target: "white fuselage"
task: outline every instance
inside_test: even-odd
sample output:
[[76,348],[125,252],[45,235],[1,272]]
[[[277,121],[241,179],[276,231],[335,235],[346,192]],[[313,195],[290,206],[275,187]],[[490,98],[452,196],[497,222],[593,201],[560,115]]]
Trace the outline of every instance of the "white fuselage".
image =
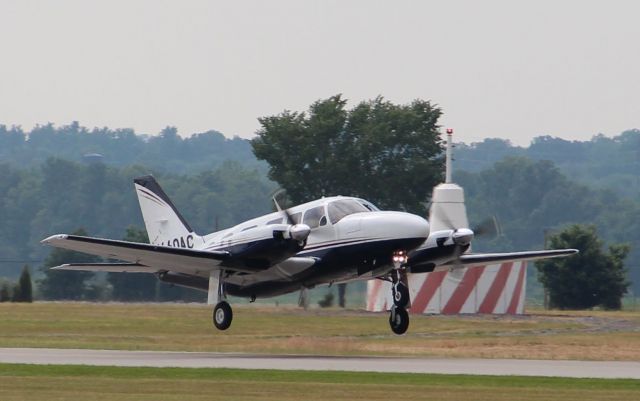
[[369,202],[358,198],[337,196],[324,198],[293,207],[287,210],[293,221],[289,221],[284,211],[279,211],[247,221],[233,227],[204,236],[202,250],[238,253],[262,241],[272,240],[274,230],[285,230],[298,222],[309,227],[310,231],[303,248],[294,255],[299,258],[316,258],[322,262],[309,269],[301,269],[299,264],[283,262],[257,273],[231,276],[226,279],[225,283],[241,287],[265,285],[274,294],[289,291],[279,291],[278,282],[283,284],[292,291],[301,287],[375,276],[392,267],[391,258],[394,251],[409,251],[421,245],[429,236],[429,223],[420,216],[402,212],[381,211]]

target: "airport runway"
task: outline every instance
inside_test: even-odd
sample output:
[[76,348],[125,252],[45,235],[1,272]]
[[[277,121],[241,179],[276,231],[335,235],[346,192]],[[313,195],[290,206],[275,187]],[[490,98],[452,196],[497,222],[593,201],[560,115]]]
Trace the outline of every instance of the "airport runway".
[[0,348],[0,363],[57,364],[108,366],[165,367],[202,368],[230,368],[253,369],[358,371],[365,372],[397,372],[486,375],[552,376],[582,378],[625,378],[640,379],[640,362],[616,362],[492,359],[450,359],[371,357],[342,357],[240,354],[197,352],[118,351],[112,350],[51,349],[25,348]]

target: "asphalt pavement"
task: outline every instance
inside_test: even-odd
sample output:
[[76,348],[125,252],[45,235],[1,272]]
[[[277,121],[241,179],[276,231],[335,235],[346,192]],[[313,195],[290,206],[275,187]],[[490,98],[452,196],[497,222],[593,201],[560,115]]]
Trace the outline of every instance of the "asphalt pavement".
[[50,364],[110,366],[165,367],[198,368],[220,368],[339,371],[418,373],[489,375],[545,376],[583,378],[623,378],[640,379],[640,362],[612,361],[523,360],[515,359],[450,359],[428,358],[364,357],[241,354],[200,352],[129,351],[111,350],[63,349],[32,348],[0,348],[0,363]]

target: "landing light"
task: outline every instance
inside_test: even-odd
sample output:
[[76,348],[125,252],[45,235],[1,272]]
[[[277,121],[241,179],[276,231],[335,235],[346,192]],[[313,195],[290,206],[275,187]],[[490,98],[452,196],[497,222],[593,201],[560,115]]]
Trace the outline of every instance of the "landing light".
[[406,263],[408,260],[408,256],[407,256],[405,251],[396,251],[395,253],[394,251],[393,257],[392,259],[394,263]]

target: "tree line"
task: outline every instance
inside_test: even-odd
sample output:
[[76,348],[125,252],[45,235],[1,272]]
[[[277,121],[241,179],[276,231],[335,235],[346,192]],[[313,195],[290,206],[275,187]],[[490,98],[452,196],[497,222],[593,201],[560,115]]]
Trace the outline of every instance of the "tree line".
[[621,196],[636,200],[640,198],[640,132],[640,129],[630,129],[612,138],[599,134],[588,141],[572,141],[550,136],[541,136],[534,138],[528,147],[513,146],[508,140],[491,138],[472,144],[457,143],[455,150],[455,169],[470,172],[477,172],[490,168],[495,163],[507,157],[525,157],[536,161],[547,160],[553,162],[561,172],[572,180],[594,188],[611,190]]
[[170,174],[190,174],[217,168],[225,161],[236,161],[249,168],[265,168],[264,164],[258,162],[253,155],[247,140],[236,137],[228,138],[214,130],[183,137],[179,136],[176,127],[166,127],[157,135],[138,135],[131,129],[88,128],[81,126],[77,121],[70,124],[57,127],[52,124],[39,125],[28,131],[16,126],[10,127],[0,124],[0,163],[4,163],[17,167],[37,167],[51,158],[58,158],[70,161],[97,160],[109,166],[120,166],[141,165],[158,172]]

